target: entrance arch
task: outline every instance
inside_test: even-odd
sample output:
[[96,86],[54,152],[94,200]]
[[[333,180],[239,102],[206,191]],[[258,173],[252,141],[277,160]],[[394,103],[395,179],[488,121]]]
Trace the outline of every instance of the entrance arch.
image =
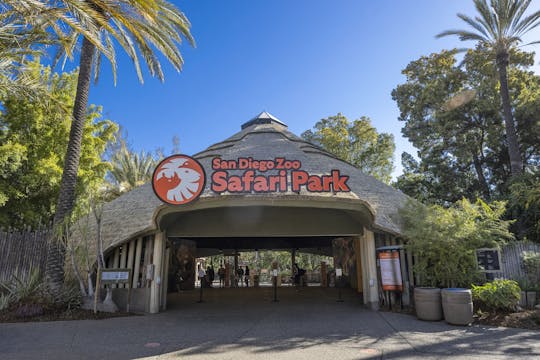
[[[373,295],[366,297],[365,291],[370,289],[364,285],[363,278],[376,279],[376,270],[367,268],[362,260],[362,254],[374,247],[367,247],[369,229],[373,220],[373,212],[365,202],[354,199],[344,199],[325,197],[318,199],[311,198],[300,201],[296,195],[293,199],[287,196],[266,198],[223,196],[217,199],[207,198],[187,207],[164,207],[156,212],[155,224],[162,235],[155,240],[163,239],[163,263],[155,268],[162,273],[163,284],[167,281],[169,263],[175,252],[175,244],[185,239],[195,244],[197,257],[260,249],[285,250],[297,249],[303,252],[310,252],[332,256],[333,239],[350,239],[350,247],[355,249],[353,254],[348,254],[347,259],[352,265],[354,287],[364,294],[365,300],[369,300]],[[165,305],[167,291],[157,290],[151,294],[150,303]]]

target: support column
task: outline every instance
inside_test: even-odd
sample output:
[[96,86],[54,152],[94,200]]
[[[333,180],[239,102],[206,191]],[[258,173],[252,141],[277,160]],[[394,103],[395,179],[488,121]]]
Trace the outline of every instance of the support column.
[[363,270],[363,292],[364,304],[368,305],[372,310],[377,310],[379,306],[377,273],[375,244],[374,233],[364,228],[364,235],[361,242],[361,251]]
[[362,259],[362,247],[361,243],[362,241],[362,237],[355,237],[353,240],[355,254],[356,262],[357,284],[357,290],[359,293],[363,293],[364,289],[363,288],[363,271],[362,264],[363,266]]
[[[138,282],[140,271],[140,267],[142,252],[142,237],[139,237],[136,241],[136,246],[134,263],[133,278],[132,288],[137,288],[138,286]],[[143,281],[142,279],[141,282],[141,286],[142,288]],[[144,279],[144,276],[141,278]]]
[[[124,269],[127,268],[127,264],[126,266],[127,260],[128,244],[127,242],[122,245],[120,261],[119,269],[120,268]],[[127,285],[125,284],[119,284],[118,287],[121,288],[127,287]]]
[[153,259],[152,264],[154,267],[154,276],[151,282],[150,287],[150,300],[149,313],[159,313],[160,303],[161,286],[163,280],[161,276],[163,267],[163,252],[165,240],[165,236],[164,232],[157,232],[154,238],[153,255]]
[[239,269],[238,262],[238,253],[236,249],[235,248],[234,259],[234,279],[235,279],[232,285],[232,287],[239,287],[239,281],[242,281],[237,278],[238,276],[238,267]]

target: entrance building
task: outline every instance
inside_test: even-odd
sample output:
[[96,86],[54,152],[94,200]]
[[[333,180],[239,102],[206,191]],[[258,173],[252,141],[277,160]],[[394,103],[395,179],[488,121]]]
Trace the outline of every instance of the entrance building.
[[[193,156],[178,155],[167,158],[155,169],[153,184],[145,184],[106,204],[103,209],[101,234],[108,268],[123,268],[132,270],[131,309],[153,313],[165,310],[171,266],[175,266],[175,271],[183,270],[188,281],[195,281],[195,258],[214,255],[266,249],[298,251],[333,256],[352,288],[356,289],[366,305],[376,309],[382,290],[375,248],[393,245],[399,247],[401,230],[396,212],[408,200],[404,194],[368,175],[317,146],[307,142],[290,132],[285,124],[268,113],[264,112],[242,125],[241,131]],[[113,290],[113,298],[121,306],[127,302],[127,285],[123,284]],[[409,273],[403,265],[399,270],[407,302]],[[407,262],[405,254],[399,251],[402,265]]]

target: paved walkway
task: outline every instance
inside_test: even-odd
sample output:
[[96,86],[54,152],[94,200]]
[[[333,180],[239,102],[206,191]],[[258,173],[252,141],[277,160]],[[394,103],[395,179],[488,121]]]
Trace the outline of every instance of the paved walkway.
[[298,292],[292,288],[278,290],[279,303],[271,303],[272,293],[271,288],[251,289],[217,289],[205,290],[205,303],[197,304],[198,292],[191,292],[171,299],[169,310],[161,314],[97,320],[32,323],[0,324],[0,359],[229,359],[233,360],[256,359],[310,359],[490,359],[540,359],[540,332],[504,328],[482,327],[458,327],[439,322],[422,322],[409,315],[370,311],[363,308],[353,292],[344,292],[345,303],[336,302],[337,294],[333,289],[308,288]]

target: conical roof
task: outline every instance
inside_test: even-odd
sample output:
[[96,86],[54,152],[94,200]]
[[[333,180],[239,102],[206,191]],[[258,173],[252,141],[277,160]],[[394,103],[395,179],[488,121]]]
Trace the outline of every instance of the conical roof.
[[[212,160],[217,157],[224,159],[252,158],[261,160],[282,157],[301,161],[302,169],[312,174],[329,174],[333,169],[349,176],[348,183],[351,191],[335,193],[309,192],[303,189],[299,192],[290,191],[270,196],[280,196],[323,197],[337,199],[353,199],[360,200],[368,206],[373,215],[373,229],[398,235],[402,233],[397,217],[397,210],[404,205],[408,197],[399,191],[362,172],[350,164],[337,158],[333,155],[291,133],[285,124],[270,114],[263,112],[243,125],[241,131],[226,139],[209,147],[205,150],[194,155],[204,168],[208,177],[212,170]],[[154,193],[151,184],[146,184],[125,194],[104,206],[102,235],[106,246],[122,242],[155,229],[155,216],[160,208],[171,206],[163,204]],[[199,200],[207,198],[232,198],[239,195],[223,192],[219,194],[212,191],[210,181],[207,181]],[[241,175],[242,170],[229,170],[230,175]],[[245,196],[261,196],[254,194],[248,194]]]

